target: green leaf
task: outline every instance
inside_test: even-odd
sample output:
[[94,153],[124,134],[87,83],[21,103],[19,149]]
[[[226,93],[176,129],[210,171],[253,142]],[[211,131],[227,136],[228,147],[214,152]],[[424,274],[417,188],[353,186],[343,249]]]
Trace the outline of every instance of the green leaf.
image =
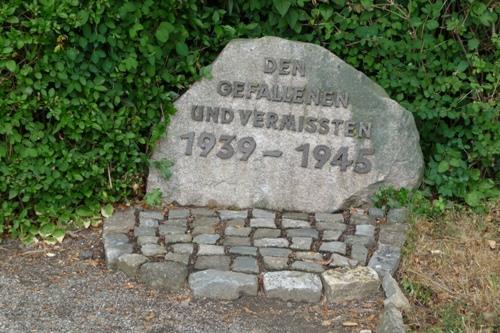
[[17,67],[17,65],[15,61],[13,60],[9,60],[5,62],[4,65],[9,71],[14,72],[16,71]]
[[481,203],[482,197],[483,197],[481,192],[477,191],[473,191],[471,192],[466,194],[465,199],[466,203],[472,207],[476,207],[480,205]]
[[187,45],[183,42],[180,42],[176,44],[176,52],[181,56],[187,56],[189,54],[189,50]]
[[277,10],[279,14],[283,17],[287,13],[289,8],[291,4],[291,1],[289,0],[273,0],[273,4],[274,6]]
[[434,20],[429,20],[426,24],[427,28],[430,30],[434,30],[439,27],[439,25],[438,21]]
[[111,204],[107,204],[101,208],[101,215],[106,218],[108,218],[112,216],[114,209],[112,205]]
[[63,239],[64,241],[65,234],[64,230],[60,229],[56,229],[52,234],[52,236],[58,241],[56,242],[62,243]]
[[167,22],[162,22],[156,31],[155,36],[160,42],[164,43],[168,41],[170,34],[174,29],[174,27],[171,23]]
[[468,49],[470,50],[474,50],[478,48],[479,44],[479,40],[478,40],[474,38],[473,38],[469,40],[468,41]]
[[439,173],[443,173],[447,171],[448,171],[449,167],[449,163],[446,161],[441,161],[438,166],[438,171]]

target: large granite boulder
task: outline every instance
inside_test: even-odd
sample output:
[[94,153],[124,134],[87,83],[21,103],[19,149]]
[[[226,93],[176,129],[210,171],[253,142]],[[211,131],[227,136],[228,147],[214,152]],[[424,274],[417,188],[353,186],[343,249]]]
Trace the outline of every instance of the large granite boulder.
[[172,116],[166,135],[156,147],[152,160],[173,163],[171,177],[167,179],[155,168],[151,168],[148,180],[148,191],[160,188],[165,200],[183,205],[218,206],[238,208],[255,207],[271,209],[313,212],[329,212],[365,203],[380,186],[389,186],[413,188],[419,185],[423,170],[423,161],[418,134],[412,115],[387,95],[383,89],[363,74],[320,46],[273,37],[231,40],[212,65],[211,77],[200,80],[175,102],[177,113]]

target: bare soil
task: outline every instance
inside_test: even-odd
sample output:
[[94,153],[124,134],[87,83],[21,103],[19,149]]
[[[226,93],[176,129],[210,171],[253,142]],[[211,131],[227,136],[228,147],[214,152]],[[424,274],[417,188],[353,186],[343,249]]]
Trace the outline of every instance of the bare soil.
[[100,228],[76,232],[55,247],[42,244],[26,247],[17,241],[5,240],[0,245],[0,332],[176,332],[358,332],[362,329],[374,330],[383,307],[382,299],[377,299],[339,304],[319,304],[315,305],[277,301],[263,297],[246,297],[230,302],[191,298],[188,290],[175,294],[153,289],[130,280],[122,273],[109,271],[104,264]]

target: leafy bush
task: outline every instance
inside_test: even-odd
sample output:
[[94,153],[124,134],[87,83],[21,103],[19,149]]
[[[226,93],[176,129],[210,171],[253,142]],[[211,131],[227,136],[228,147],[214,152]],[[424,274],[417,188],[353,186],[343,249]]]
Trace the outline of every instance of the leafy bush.
[[427,168],[425,183],[439,196],[464,200],[473,207],[498,194],[495,183],[498,179],[499,126],[500,38],[495,31],[500,7],[489,1],[410,1],[334,0],[330,1],[280,0],[233,0],[214,2],[191,0],[123,0],[43,0],[35,1],[5,0],[0,6],[0,230],[28,240],[36,235],[60,234],[67,224],[87,224],[103,205],[142,195],[149,153],[173,112],[172,100],[202,74],[227,42],[233,38],[272,35],[320,44],[368,75],[384,87],[390,95],[414,113],[420,131]]

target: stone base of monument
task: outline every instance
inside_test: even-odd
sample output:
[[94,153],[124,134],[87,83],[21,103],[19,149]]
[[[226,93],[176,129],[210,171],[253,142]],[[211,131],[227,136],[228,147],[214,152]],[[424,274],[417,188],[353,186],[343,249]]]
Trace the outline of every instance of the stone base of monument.
[[[174,208],[167,212],[131,209],[116,212],[104,222],[103,233],[105,254],[108,267],[120,270],[129,276],[153,287],[174,291],[187,287],[191,290],[194,296],[230,300],[236,299],[244,295],[254,296],[261,295],[286,301],[317,302],[323,299],[327,302],[358,299],[381,295],[381,282],[383,277],[394,273],[399,264],[401,247],[404,243],[407,229],[405,209],[390,211],[386,217],[382,210],[372,208],[367,212],[355,210],[341,214],[276,212],[254,209],[237,211],[200,208]],[[396,294],[392,287],[390,295]]]

